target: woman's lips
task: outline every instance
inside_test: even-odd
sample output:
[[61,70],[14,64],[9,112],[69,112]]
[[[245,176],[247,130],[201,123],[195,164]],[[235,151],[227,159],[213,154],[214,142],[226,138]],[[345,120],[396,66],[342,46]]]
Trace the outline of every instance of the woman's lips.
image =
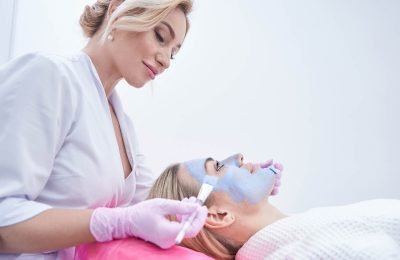
[[146,63],[144,63],[147,68],[148,73],[151,79],[154,79],[159,73],[156,68]]

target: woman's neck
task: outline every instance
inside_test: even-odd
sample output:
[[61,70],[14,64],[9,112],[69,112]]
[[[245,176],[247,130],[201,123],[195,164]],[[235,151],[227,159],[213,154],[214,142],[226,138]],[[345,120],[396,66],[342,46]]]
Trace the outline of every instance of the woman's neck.
[[90,58],[95,67],[105,91],[107,97],[109,97],[116,85],[120,81],[121,77],[116,68],[106,47],[105,48],[106,43],[102,44],[98,36],[93,36],[83,50]]

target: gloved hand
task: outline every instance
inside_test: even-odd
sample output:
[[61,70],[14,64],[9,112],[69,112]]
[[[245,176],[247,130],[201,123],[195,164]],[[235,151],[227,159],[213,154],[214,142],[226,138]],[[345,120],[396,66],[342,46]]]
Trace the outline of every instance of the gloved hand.
[[126,208],[105,208],[103,207],[95,209],[91,216],[90,225],[90,230],[96,241],[100,242],[129,237],[134,236],[153,243],[164,249],[168,248],[174,245],[176,236],[182,227],[183,223],[168,220],[165,216],[172,215],[179,215],[182,220],[182,216],[189,215],[195,211],[198,211],[195,219],[184,237],[192,237],[196,236],[203,226],[208,212],[205,206],[201,207],[192,200],[180,201],[157,198],[155,199],[147,200]]
[[271,195],[277,195],[279,192],[279,188],[281,184],[281,178],[283,169],[283,165],[279,163],[273,163],[273,160],[269,160],[265,162],[260,164],[260,167],[263,168],[267,168],[271,166],[272,165],[278,170],[275,181],[274,186],[271,192]]

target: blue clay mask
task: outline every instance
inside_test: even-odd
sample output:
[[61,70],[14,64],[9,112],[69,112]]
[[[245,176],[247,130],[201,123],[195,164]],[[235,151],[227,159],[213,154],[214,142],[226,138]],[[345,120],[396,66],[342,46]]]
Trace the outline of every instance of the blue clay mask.
[[[213,191],[220,191],[227,192],[234,201],[238,203],[242,202],[246,202],[254,204],[259,202],[267,196],[272,190],[275,180],[275,174],[276,170],[272,167],[262,169],[262,167],[252,174],[247,170],[239,167],[238,154],[219,162],[224,165],[225,174],[220,177]],[[183,163],[190,174],[200,183],[202,183],[204,177],[207,173],[205,167],[206,159],[197,159]]]

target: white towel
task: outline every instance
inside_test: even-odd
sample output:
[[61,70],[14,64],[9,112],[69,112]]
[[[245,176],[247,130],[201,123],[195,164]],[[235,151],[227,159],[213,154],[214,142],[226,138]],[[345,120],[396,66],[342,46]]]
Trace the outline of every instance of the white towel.
[[250,259],[272,259],[276,260],[283,259],[371,259],[400,259],[400,200],[390,199],[380,199],[361,202],[344,206],[316,208],[303,213],[293,215],[278,221],[264,228],[251,237],[238,252],[235,258],[239,260]]

